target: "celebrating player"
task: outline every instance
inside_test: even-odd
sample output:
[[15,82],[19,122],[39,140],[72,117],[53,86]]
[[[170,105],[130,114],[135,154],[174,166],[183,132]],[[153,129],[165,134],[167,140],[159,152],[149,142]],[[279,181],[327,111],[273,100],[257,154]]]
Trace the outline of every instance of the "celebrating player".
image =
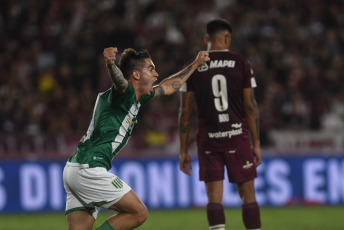
[[[222,203],[223,193],[224,168],[227,167],[228,178],[231,183],[236,183],[238,191],[242,201],[242,216],[246,229],[261,229],[259,206],[255,199],[254,180],[257,176],[256,168],[261,162],[261,153],[259,137],[258,111],[253,89],[257,85],[249,62],[243,56],[229,51],[231,41],[232,27],[228,22],[222,19],[215,19],[207,23],[207,32],[205,39],[211,61],[198,68],[185,83],[181,89],[181,105],[179,119],[180,145],[180,170],[189,175],[192,168],[191,158],[188,152],[188,143],[192,102],[194,97],[198,110],[198,129],[197,140],[199,164],[199,172],[200,180],[205,182],[206,190],[208,199],[207,210],[209,229],[225,230],[225,217]],[[251,137],[252,149],[250,142]]]
[[108,171],[111,167],[111,162],[114,157],[126,144],[131,134],[134,125],[137,121],[137,116],[140,106],[153,98],[165,95],[169,95],[177,91],[195,70],[209,60],[209,56],[207,52],[200,51],[194,62],[184,69],[164,80],[159,84],[153,87],[153,83],[157,80],[158,74],[149,54],[146,50],[138,52],[130,48],[125,50],[121,55],[118,68],[115,64],[117,49],[116,47],[105,48],[103,53],[109,73],[113,83],[112,87],[108,90],[99,94],[95,103],[92,119],[86,133],[79,142],[76,153],[70,157],[64,169],[63,176],[64,186],[67,193],[66,208],[66,219],[69,230],[91,230],[99,211],[99,207],[117,211],[116,215],[112,216],[97,229],[102,230],[109,230],[113,229],[120,230],[136,228],[147,219],[147,209],[135,192],[121,179]]

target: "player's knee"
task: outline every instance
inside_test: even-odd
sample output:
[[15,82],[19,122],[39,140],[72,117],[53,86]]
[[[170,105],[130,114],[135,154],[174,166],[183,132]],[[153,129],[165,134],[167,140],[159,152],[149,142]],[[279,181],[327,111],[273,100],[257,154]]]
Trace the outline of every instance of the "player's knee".
[[253,184],[253,181],[248,181],[243,183],[237,184],[238,188],[238,191],[243,204],[246,204],[256,202],[255,192]]
[[147,209],[143,204],[142,207],[139,208],[139,210],[137,210],[137,215],[136,213],[138,225],[141,225],[142,224],[147,220],[148,216],[148,211]]
[[255,194],[253,193],[254,194],[250,193],[239,193],[240,199],[241,197],[242,204],[246,204],[256,202]]
[[256,199],[254,191],[250,191],[240,194],[241,199],[243,204],[247,204],[256,202]]
[[67,226],[68,230],[91,230],[93,226],[95,220],[94,219],[90,213],[86,211],[73,211],[75,212],[71,212],[66,215]]

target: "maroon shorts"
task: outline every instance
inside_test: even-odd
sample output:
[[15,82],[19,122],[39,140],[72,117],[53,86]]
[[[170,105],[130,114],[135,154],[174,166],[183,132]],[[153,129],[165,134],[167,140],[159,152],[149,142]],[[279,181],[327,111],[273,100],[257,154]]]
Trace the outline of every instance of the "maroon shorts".
[[257,173],[255,164],[254,159],[254,155],[252,150],[249,144],[246,146],[242,146],[224,151],[220,152],[214,151],[207,151],[203,146],[198,146],[199,172],[200,180],[205,182],[223,180],[224,176],[225,166],[226,166],[229,181],[233,183],[239,183],[251,180],[257,177]]

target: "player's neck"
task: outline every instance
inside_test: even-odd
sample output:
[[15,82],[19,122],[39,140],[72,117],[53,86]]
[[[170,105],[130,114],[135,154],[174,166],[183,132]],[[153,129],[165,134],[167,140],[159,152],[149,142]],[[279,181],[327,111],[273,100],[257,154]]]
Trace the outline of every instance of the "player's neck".
[[208,46],[207,49],[208,51],[217,50],[227,50],[230,48],[226,45],[217,43],[208,43],[207,46]]
[[136,101],[138,101],[138,100],[142,95],[142,93],[141,93],[139,85],[137,81],[135,81],[131,78],[129,81],[129,82],[134,88],[135,89],[135,93]]

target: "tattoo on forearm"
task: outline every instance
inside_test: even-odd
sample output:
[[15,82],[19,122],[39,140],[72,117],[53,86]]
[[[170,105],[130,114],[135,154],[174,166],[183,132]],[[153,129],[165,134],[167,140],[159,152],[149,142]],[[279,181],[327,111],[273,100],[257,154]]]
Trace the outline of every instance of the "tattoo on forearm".
[[190,94],[189,95],[186,93],[182,93],[181,96],[181,102],[179,114],[179,132],[182,133],[189,133],[190,129],[190,124],[191,106],[191,100],[192,98]]
[[177,77],[181,79],[182,79],[191,71],[192,67],[191,65],[189,66],[188,66],[185,72],[181,73],[176,76]]
[[181,83],[178,81],[176,81],[172,83],[172,87],[175,89],[179,89],[181,87]]
[[[180,73],[175,74],[169,77],[161,82],[160,85],[164,85],[165,89],[167,92],[163,91],[165,90],[160,87],[155,90],[159,90],[159,93],[155,95],[157,96],[164,96],[166,92],[168,94],[166,95],[168,95],[176,91],[181,88],[183,81],[184,83],[183,79],[188,75],[189,75],[192,69],[192,67],[190,64],[185,70]],[[174,89],[172,90],[171,91],[171,86]],[[183,80],[182,81],[182,82],[179,81]]]
[[164,89],[160,86],[159,86],[155,89],[158,91],[158,95],[160,96],[164,96],[165,94],[165,93]]
[[121,71],[116,65],[112,65],[114,66],[108,67],[108,70],[112,81],[117,87],[122,88],[124,85],[125,87],[125,79],[122,72]]

